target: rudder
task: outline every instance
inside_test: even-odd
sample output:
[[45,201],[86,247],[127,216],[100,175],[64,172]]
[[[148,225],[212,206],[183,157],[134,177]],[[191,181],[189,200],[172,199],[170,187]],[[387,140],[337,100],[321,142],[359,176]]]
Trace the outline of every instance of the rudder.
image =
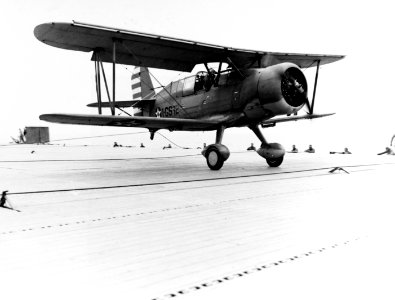
[[147,99],[153,97],[155,94],[152,82],[149,73],[148,68],[144,67],[135,67],[133,73],[131,77],[131,84],[133,100],[138,100]]

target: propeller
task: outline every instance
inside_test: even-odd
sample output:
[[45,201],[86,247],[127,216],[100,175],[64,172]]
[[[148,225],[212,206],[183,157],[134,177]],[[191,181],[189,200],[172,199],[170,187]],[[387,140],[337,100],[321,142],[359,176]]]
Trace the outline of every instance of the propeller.
[[281,87],[282,93],[284,97],[288,104],[294,107],[297,107],[301,105],[306,104],[310,111],[311,110],[310,105],[308,101],[307,94],[307,82],[305,78],[303,73],[297,68],[291,67],[284,72],[283,77],[281,83]]

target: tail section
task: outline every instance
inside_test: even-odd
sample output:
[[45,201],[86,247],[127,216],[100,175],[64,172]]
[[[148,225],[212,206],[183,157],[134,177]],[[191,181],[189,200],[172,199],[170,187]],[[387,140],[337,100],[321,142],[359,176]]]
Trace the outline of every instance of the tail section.
[[[154,105],[155,101],[155,93],[148,69],[145,67],[135,67],[135,68],[131,77],[131,85],[133,100],[120,101],[110,102],[101,102],[101,107],[112,107],[113,105],[124,112],[126,112],[121,109],[124,108],[131,107],[131,114],[134,116],[149,116],[151,110]],[[98,102],[88,104],[88,107],[98,107]]]
[[150,110],[155,100],[151,101],[144,101],[142,100],[154,99],[155,93],[151,79],[149,73],[148,68],[144,67],[135,67],[135,68],[131,77],[131,85],[133,100],[137,102],[133,106],[132,115],[137,116],[145,116],[150,114]]
[[152,98],[155,94],[152,82],[149,73],[148,68],[144,67],[135,67],[131,79],[131,86],[132,90],[133,100],[140,100]]

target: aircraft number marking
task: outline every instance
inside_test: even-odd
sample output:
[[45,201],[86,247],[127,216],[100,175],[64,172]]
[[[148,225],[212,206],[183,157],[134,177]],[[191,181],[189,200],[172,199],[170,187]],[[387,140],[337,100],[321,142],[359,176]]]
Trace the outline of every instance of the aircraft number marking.
[[179,114],[179,107],[177,106],[166,106],[168,107],[161,108],[157,107],[156,114],[157,117],[169,117],[174,116]]

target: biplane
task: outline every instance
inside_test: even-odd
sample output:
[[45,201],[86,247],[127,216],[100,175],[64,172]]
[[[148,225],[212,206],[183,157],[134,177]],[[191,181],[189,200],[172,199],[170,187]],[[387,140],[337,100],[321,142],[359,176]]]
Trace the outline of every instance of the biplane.
[[[317,55],[270,52],[238,49],[193,41],[83,23],[72,23],[45,23],[37,26],[34,30],[35,37],[43,43],[59,48],[93,53],[91,58],[95,66],[97,102],[89,105],[98,109],[98,114],[45,114],[40,116],[41,120],[58,123],[104,126],[137,127],[148,128],[151,140],[159,129],[174,131],[216,131],[215,143],[204,148],[202,152],[210,169],[219,171],[230,155],[230,151],[222,142],[225,128],[248,126],[262,143],[257,153],[264,158],[270,167],[279,167],[283,161],[285,150],[281,143],[267,143],[259,127],[265,128],[284,122],[323,117],[331,114],[314,114],[314,105],[316,88],[320,66],[343,59],[343,55]],[[149,68],[155,68],[180,71],[190,73],[197,64],[205,65],[205,70],[170,83],[156,93],[149,75]],[[140,67],[132,76],[133,100],[116,101],[116,64],[132,65]],[[310,102],[307,94],[308,88],[307,81],[302,69],[316,67],[313,95]],[[103,63],[112,63],[112,91],[109,87]],[[297,113],[303,106],[307,107],[307,114],[298,117]],[[103,81],[108,101],[102,101]],[[103,107],[110,108],[111,115],[102,115]],[[127,115],[114,115],[117,108]],[[128,113],[125,108],[131,108],[135,113]],[[216,65],[215,69],[211,67],[212,63]]]

